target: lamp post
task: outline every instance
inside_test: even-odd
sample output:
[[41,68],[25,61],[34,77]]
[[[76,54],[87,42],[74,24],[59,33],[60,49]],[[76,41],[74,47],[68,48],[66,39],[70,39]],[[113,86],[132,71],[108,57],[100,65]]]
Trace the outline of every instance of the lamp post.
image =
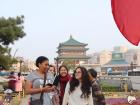
[[20,65],[20,73],[21,71],[21,66],[23,61],[21,60],[19,61]]
[[20,63],[19,68],[20,73],[22,70],[21,69],[23,61],[23,57],[18,57],[19,65]]
[[58,75],[58,71],[59,65],[58,66],[59,61],[59,58],[57,57],[53,59],[56,61],[56,65],[57,73]]
[[137,64],[136,64],[132,62],[131,62],[130,66],[131,65],[132,76],[136,76],[135,75],[134,69],[136,69]]
[[136,69],[137,63],[136,64],[137,60],[137,54],[134,54],[133,56],[133,60],[130,65],[131,65],[132,75],[135,76],[134,69]]
[[130,66],[131,68],[132,74],[133,76],[133,72],[134,66],[133,62],[131,62]]

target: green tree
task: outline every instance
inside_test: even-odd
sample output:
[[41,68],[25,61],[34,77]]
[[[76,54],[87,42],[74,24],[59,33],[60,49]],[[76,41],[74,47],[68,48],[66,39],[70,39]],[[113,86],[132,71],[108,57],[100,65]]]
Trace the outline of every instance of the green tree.
[[17,16],[16,18],[12,17],[7,18],[1,17],[0,20],[0,65],[1,65],[8,69],[11,65],[12,63],[16,61],[14,58],[13,59],[10,53],[11,51],[11,47],[10,49],[9,47],[10,44],[14,44],[14,42],[21,38],[23,38],[25,36],[25,32],[23,31],[24,27],[23,26],[24,20],[24,16]]

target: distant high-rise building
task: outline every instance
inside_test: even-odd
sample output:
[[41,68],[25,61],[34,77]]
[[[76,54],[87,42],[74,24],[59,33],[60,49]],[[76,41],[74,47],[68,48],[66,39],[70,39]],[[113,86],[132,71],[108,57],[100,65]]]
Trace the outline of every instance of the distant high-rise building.
[[88,61],[89,64],[98,64],[103,65],[110,61],[112,57],[112,52],[111,51],[103,50],[105,51],[101,51],[100,53],[94,53],[89,55],[90,57],[90,59]]
[[[35,66],[35,62],[29,59],[28,59],[24,61],[24,65],[28,70],[29,71],[36,70],[37,67]],[[27,70],[26,69],[26,71],[27,71]]]
[[26,71],[27,72],[33,70],[35,70],[36,69],[35,62],[29,59],[25,59],[22,57],[16,57],[17,61],[16,63],[12,64],[12,68],[10,68],[14,71],[19,72],[25,72]]
[[132,63],[132,62],[138,66],[140,66],[140,49],[129,49],[124,55],[125,60],[130,64]]
[[114,48],[114,52],[119,52],[124,53],[128,51],[128,48],[124,46],[115,46]]
[[14,58],[18,61],[16,63],[12,64],[12,66],[11,70],[19,72],[21,69],[22,63],[23,65],[24,58],[20,56]]
[[100,60],[100,64],[103,65],[110,61],[112,58],[112,52],[111,51],[107,51],[105,50],[101,52],[100,54],[100,58],[99,58]]
[[95,53],[87,55],[91,58],[88,60],[89,65],[90,64],[100,64],[100,53]]

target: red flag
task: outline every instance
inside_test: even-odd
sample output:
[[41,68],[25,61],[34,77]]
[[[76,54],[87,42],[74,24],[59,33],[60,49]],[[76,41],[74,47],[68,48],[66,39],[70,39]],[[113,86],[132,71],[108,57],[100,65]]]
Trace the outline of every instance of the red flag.
[[130,42],[135,45],[138,45],[140,40],[140,0],[112,0],[111,5],[112,3],[112,11],[114,18],[115,21],[120,31],[126,39]]

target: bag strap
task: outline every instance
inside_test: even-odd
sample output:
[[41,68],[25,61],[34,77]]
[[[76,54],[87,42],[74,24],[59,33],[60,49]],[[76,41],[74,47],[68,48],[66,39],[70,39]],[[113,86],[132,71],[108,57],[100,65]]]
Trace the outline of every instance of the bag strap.
[[[44,91],[43,93],[42,91],[40,97],[41,105],[43,105],[43,100],[44,102],[43,97]],[[44,80],[43,87],[45,87],[46,81],[46,77],[47,79],[46,74],[45,72],[44,76]]]
[[53,85],[58,86],[58,85],[60,81],[60,76],[58,75],[56,76],[55,76],[54,80]]

